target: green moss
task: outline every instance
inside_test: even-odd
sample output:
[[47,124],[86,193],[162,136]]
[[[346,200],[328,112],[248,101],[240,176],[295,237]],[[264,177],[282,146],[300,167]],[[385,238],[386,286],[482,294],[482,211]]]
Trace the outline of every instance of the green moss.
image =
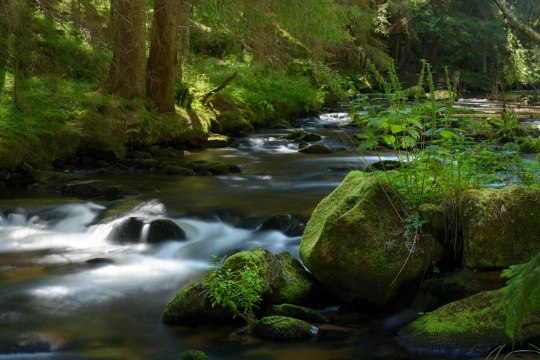
[[260,337],[272,339],[283,339],[306,338],[312,337],[314,333],[312,325],[304,321],[297,319],[281,316],[269,316],[261,319],[255,327],[254,332],[255,335]]
[[423,352],[436,352],[458,355],[469,355],[488,352],[496,346],[511,343],[511,341],[504,332],[504,323],[501,315],[490,308],[491,300],[498,296],[498,291],[490,291],[477,294],[462,300],[448,304],[415,320],[400,331],[397,338],[399,343],[411,350]]
[[232,313],[226,309],[219,307],[212,307],[209,300],[204,293],[205,289],[204,282],[200,281],[191,284],[179,291],[166,305],[163,315],[163,321],[167,324],[179,324],[202,323],[210,321],[214,322],[232,319]]
[[540,189],[516,186],[512,186],[501,189],[486,189],[470,190],[464,193],[462,205],[462,216],[464,240],[464,263],[470,268],[503,268],[514,264],[526,262],[531,255],[540,251],[540,224],[538,220],[540,216]]
[[289,317],[299,319],[311,323],[325,323],[329,320],[319,313],[311,309],[291,304],[272,305],[266,312],[267,315],[273,315]]

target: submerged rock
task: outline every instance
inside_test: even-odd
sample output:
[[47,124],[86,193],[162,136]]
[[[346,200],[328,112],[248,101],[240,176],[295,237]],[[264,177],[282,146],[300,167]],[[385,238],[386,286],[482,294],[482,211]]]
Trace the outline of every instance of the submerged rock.
[[[457,356],[476,356],[488,354],[492,350],[501,345],[513,343],[511,339],[505,334],[503,316],[489,308],[491,301],[498,296],[499,291],[487,291],[469,297],[443,306],[438,309],[415,320],[399,331],[397,338],[398,343],[409,350],[410,352]],[[540,328],[538,324],[523,328],[515,340],[521,342],[540,336]]]
[[540,251],[540,189],[516,186],[511,186],[503,189],[486,189],[468,190],[463,194],[462,211],[464,252],[463,257],[464,264],[471,269],[482,269],[505,268],[511,265],[527,262],[533,255]]
[[321,140],[322,136],[318,134],[305,131],[301,130],[296,130],[298,131],[293,131],[283,137],[286,139],[293,140],[299,142],[316,142]]
[[[234,254],[225,261],[223,265],[224,269],[238,270],[247,264],[252,264],[258,268],[258,274],[263,284],[262,296],[263,300],[262,306],[285,303],[298,304],[305,304],[319,297],[320,291],[318,285],[314,283],[311,276],[293,256],[286,252],[275,255],[261,248],[255,249]],[[232,313],[227,309],[212,306],[206,294],[205,277],[181,290],[176,295],[166,306],[164,313],[164,322],[171,324],[190,322],[195,323],[232,319]]]
[[185,240],[186,238],[185,232],[174,221],[167,219],[157,219],[159,220],[154,220],[150,223],[147,236],[147,243],[156,243],[161,242],[167,240]]
[[289,214],[281,214],[270,217],[266,220],[259,226],[258,230],[262,231],[271,230],[277,230],[282,232],[290,236],[297,236],[301,235],[304,229],[305,225],[301,220],[296,218]]
[[431,235],[419,233],[413,240],[404,236],[405,228],[402,219],[407,215],[399,209],[403,201],[389,183],[378,177],[370,176],[358,171],[353,171],[343,181],[337,189],[319,203],[307,225],[300,246],[300,255],[303,261],[314,277],[344,301],[364,301],[377,305],[383,305],[390,301],[400,288],[420,278],[428,268],[442,257],[444,250]]
[[323,144],[314,144],[305,147],[299,148],[299,152],[311,154],[327,154],[332,152],[332,151],[327,145]]
[[108,240],[113,242],[124,243],[136,243],[140,241],[142,229],[144,224],[142,220],[135,217],[130,217],[120,222],[120,223],[115,226],[108,236]]
[[281,316],[269,316],[261,319],[255,326],[254,331],[254,335],[262,338],[279,340],[292,339],[309,338],[314,336],[318,333],[318,329],[305,321],[293,318]]

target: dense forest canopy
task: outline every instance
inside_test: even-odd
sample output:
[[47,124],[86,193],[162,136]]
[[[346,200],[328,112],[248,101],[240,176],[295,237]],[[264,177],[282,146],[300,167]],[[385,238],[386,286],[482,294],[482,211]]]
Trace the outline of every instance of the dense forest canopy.
[[17,88],[24,79],[44,75],[56,75],[102,83],[104,90],[126,96],[148,97],[163,111],[173,111],[173,91],[176,80],[181,78],[180,63],[187,59],[190,52],[221,58],[232,56],[242,59],[248,54],[254,61],[269,67],[282,67],[296,59],[308,60],[328,65],[343,73],[360,71],[359,51],[363,52],[382,70],[392,58],[403,73],[415,74],[419,69],[421,59],[426,59],[438,69],[448,66],[451,70],[460,71],[472,88],[486,88],[494,73],[503,69],[510,83],[530,85],[536,81],[537,53],[535,39],[539,7],[537,1],[485,1],[439,0],[423,1],[313,0],[300,3],[296,1],[250,1],[112,0],[3,0],[1,6],[1,44],[5,51],[0,64],[3,90],[7,73],[11,80],[14,100],[18,101]]

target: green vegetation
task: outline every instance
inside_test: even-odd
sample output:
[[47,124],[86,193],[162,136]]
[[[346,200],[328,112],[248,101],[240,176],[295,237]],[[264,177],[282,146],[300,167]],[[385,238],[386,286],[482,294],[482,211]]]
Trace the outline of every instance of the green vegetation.
[[540,309],[540,253],[538,253],[528,262],[523,264],[511,266],[503,272],[503,277],[508,279],[507,285],[501,290],[501,295],[492,301],[494,308],[500,311],[504,316],[506,334],[513,339],[519,336],[525,328],[533,325]]
[[238,316],[247,322],[248,330],[249,334],[255,325],[257,319],[254,311],[262,300],[262,294],[264,286],[260,276],[260,271],[255,263],[251,262],[246,263],[239,269],[223,268],[222,262],[214,256],[210,274],[205,278],[204,283],[206,287],[206,294],[211,300],[212,307],[219,306],[230,309],[234,317]]

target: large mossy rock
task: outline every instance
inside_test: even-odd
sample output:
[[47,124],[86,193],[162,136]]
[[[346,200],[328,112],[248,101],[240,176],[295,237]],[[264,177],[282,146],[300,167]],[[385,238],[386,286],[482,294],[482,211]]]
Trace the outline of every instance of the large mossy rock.
[[[261,248],[256,248],[250,251],[245,251],[234,254],[223,263],[223,269],[237,270],[248,264],[253,265],[258,268],[259,275],[264,286],[262,293],[263,303],[261,307],[277,304],[287,303],[301,305],[312,302],[320,296],[319,287],[314,281],[312,277],[292,255],[285,252],[275,255]],[[232,312],[219,307],[212,308],[210,301],[205,293],[206,289],[205,277],[181,290],[176,295],[166,306],[164,313],[164,322],[171,324],[186,323],[195,323],[214,322],[220,320],[227,320],[232,318]]]
[[[512,340],[504,333],[504,319],[502,315],[489,308],[491,301],[500,294],[496,290],[480,293],[444,306],[415,320],[399,331],[397,338],[398,343],[412,352],[421,353],[433,353],[456,356],[472,356],[486,354],[499,345],[511,344]],[[515,341],[520,342],[540,336],[540,326],[536,325],[526,327]]]
[[418,237],[415,244],[404,239],[404,227],[401,219],[405,215],[397,213],[402,201],[389,184],[380,178],[366,175],[358,171],[353,171],[346,177],[338,188],[319,203],[306,227],[300,246],[300,255],[305,265],[319,281],[343,300],[354,301],[364,301],[377,305],[383,305],[389,301],[401,287],[419,279],[427,268],[440,259],[444,251],[431,235],[422,235]]
[[536,189],[517,186],[511,186],[503,189],[486,189],[470,190],[464,193],[462,205],[462,215],[464,242],[464,264],[471,269],[483,269],[504,268],[514,264],[523,263],[529,260],[532,255],[540,251],[540,189]]
[[269,316],[261,319],[256,325],[253,331],[254,335],[262,338],[279,340],[294,339],[309,338],[317,335],[318,329],[305,321],[293,318],[282,316]]

